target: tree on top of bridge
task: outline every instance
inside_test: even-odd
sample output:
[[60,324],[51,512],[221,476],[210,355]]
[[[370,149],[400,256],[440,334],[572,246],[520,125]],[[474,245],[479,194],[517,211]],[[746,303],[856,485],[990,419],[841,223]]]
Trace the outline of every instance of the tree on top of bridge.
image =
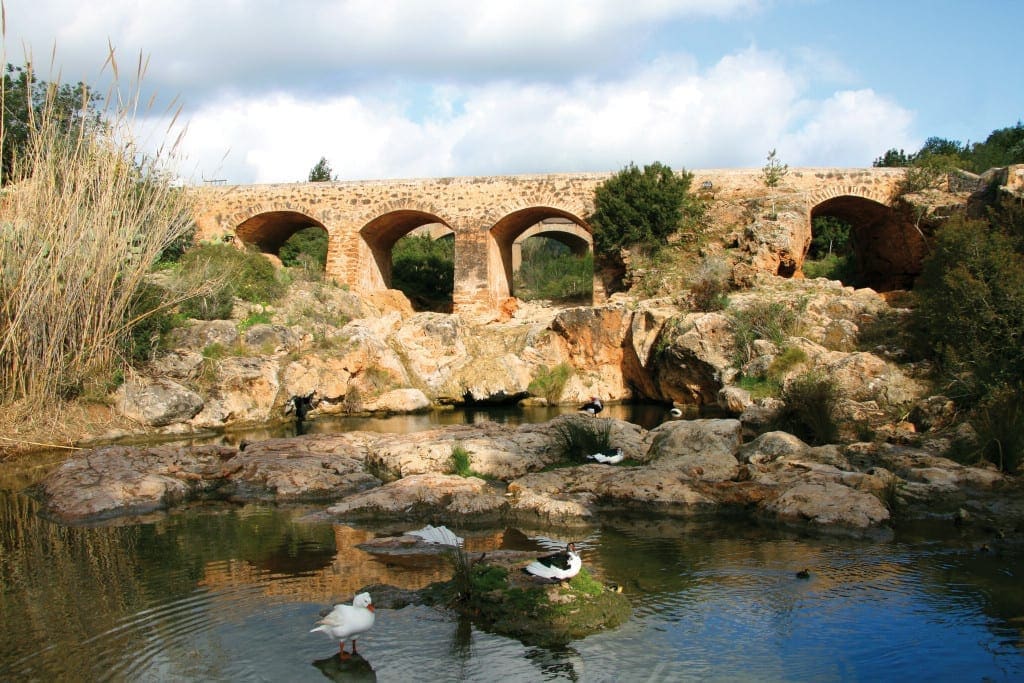
[[321,157],[319,161],[314,166],[309,173],[308,182],[327,182],[337,180],[337,176],[333,174],[332,169],[325,157]]
[[678,173],[660,162],[653,162],[640,170],[633,162],[595,189],[595,211],[588,221],[594,229],[595,248],[601,253],[610,254],[621,248],[627,248],[640,244],[656,247],[665,244],[669,235],[678,229],[688,209],[688,192],[693,176],[684,170]]

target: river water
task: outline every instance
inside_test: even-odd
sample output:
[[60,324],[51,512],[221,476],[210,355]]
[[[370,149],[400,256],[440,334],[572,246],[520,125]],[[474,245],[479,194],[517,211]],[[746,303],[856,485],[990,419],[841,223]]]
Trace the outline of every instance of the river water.
[[[864,540],[798,533],[743,518],[712,519],[610,518],[570,535],[551,529],[460,530],[472,550],[506,547],[546,549],[574,539],[590,572],[604,582],[621,586],[634,611],[624,626],[553,649],[531,646],[481,629],[436,608],[378,609],[376,626],[359,640],[359,656],[343,663],[337,656],[337,644],[311,629],[321,608],[378,582],[414,589],[449,577],[450,569],[441,559],[405,564],[388,563],[355,547],[365,540],[403,530],[392,526],[355,526],[306,521],[315,507],[195,505],[149,519],[99,527],[68,527],[39,517],[34,501],[18,491],[47,471],[58,458],[51,456],[0,466],[0,681],[298,681],[347,680],[412,681],[875,681],[879,680],[1024,681],[1024,549],[1012,539],[979,539],[940,523],[902,526],[886,539]],[[415,428],[408,417],[380,428]],[[806,567],[810,578],[796,577]]]

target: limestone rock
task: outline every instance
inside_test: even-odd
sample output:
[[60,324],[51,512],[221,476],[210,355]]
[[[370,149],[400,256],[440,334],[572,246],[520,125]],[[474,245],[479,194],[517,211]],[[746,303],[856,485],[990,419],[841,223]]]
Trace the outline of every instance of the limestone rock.
[[187,421],[200,412],[204,404],[203,400],[199,395],[180,384],[169,379],[157,378],[136,378],[125,382],[115,393],[115,405],[121,414],[144,425],[160,427],[174,423]]
[[172,331],[172,343],[179,347],[201,351],[207,347],[216,344],[226,348],[233,346],[239,339],[239,333],[235,322],[231,320],[215,320],[211,321],[196,321],[186,327],[176,328]]
[[327,509],[328,515],[348,519],[389,517],[396,518],[417,518],[425,514],[443,519],[470,516],[477,520],[500,517],[507,505],[503,492],[495,489],[482,479],[435,473],[427,473],[408,476],[373,489],[351,496]]
[[777,498],[764,504],[764,510],[784,520],[809,522],[819,525],[837,525],[861,529],[876,526],[890,519],[890,513],[876,495],[833,482],[816,481],[797,484],[786,490]]
[[648,456],[653,465],[659,469],[671,469],[684,472],[694,477],[712,481],[730,480],[736,473],[738,463],[736,455],[741,443],[741,426],[738,420],[732,419],[706,420],[678,421],[665,423],[650,431],[651,445]]

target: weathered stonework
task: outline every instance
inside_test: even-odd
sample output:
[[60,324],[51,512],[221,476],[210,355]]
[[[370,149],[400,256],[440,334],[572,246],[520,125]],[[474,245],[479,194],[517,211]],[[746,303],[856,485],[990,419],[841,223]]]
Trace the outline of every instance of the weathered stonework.
[[[515,240],[542,221],[549,236],[565,231],[567,240],[587,242],[592,230],[586,221],[594,209],[594,189],[613,174],[607,173],[478,177],[197,187],[197,238],[211,240],[238,238],[273,252],[298,229],[318,225],[329,234],[326,275],[363,293],[386,289],[391,281],[391,248],[398,239],[414,229],[429,225],[433,233],[453,231],[455,242],[453,310],[496,312],[510,295]],[[866,169],[792,169],[770,195],[757,169],[694,170],[693,189],[722,204],[752,203],[763,207],[774,201],[794,214],[803,226],[780,267],[798,270],[810,236],[810,221],[817,206],[841,197],[858,198],[881,208],[887,205],[903,173],[902,169],[874,168]],[[605,299],[601,283],[595,279],[595,304]]]

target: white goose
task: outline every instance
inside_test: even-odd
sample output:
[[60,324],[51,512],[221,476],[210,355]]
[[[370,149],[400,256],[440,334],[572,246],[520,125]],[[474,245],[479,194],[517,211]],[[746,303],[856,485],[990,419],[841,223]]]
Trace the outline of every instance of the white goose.
[[356,654],[356,637],[372,628],[375,621],[374,607],[369,593],[364,592],[355,596],[352,605],[338,604],[327,614],[317,622],[318,625],[309,632],[321,631],[331,638],[339,641],[340,658],[345,659],[351,656],[344,648],[345,641],[352,637],[352,654]]
[[566,551],[545,556],[538,558],[524,568],[525,572],[538,577],[562,581],[570,579],[576,575],[582,567],[582,560],[576,551],[574,543],[568,543]]

